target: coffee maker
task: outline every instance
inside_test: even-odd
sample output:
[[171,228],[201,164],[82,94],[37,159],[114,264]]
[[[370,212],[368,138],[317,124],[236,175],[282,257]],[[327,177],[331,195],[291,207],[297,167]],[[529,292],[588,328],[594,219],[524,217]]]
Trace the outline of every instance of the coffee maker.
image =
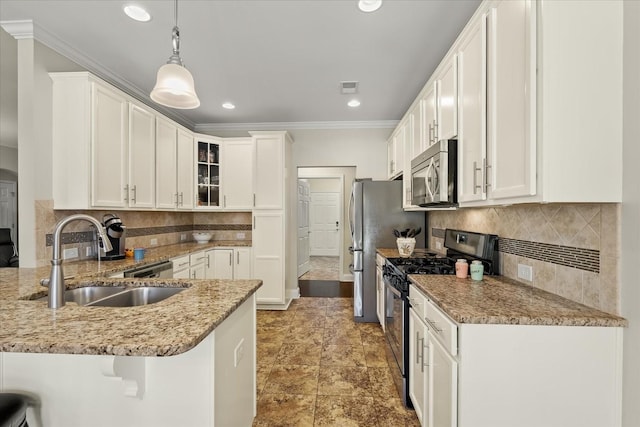
[[107,214],[103,216],[103,223],[102,223],[106,230],[108,238],[113,248],[111,251],[105,253],[105,249],[101,248],[99,254],[100,260],[117,260],[125,258],[125,241],[126,229],[119,217],[114,214]]

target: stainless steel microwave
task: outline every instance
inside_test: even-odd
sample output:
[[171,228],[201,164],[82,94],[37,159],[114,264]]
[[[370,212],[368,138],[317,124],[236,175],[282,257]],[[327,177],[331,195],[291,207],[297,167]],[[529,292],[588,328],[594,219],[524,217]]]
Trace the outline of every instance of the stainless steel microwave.
[[457,140],[441,140],[413,159],[411,163],[412,193],[412,204],[423,207],[446,206],[457,206]]

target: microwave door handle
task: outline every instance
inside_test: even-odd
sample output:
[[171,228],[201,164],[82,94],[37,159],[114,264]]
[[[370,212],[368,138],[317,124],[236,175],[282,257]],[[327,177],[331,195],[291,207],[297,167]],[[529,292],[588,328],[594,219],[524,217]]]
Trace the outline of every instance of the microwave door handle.
[[426,171],[426,187],[425,185],[428,195],[427,200],[431,202],[434,200],[434,196],[433,191],[431,180],[431,171],[434,167],[434,163],[432,158],[430,161]]

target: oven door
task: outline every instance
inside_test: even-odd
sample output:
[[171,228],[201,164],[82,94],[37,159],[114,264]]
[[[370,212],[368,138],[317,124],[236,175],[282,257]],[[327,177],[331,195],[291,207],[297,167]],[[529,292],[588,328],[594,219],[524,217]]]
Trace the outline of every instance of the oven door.
[[385,279],[385,312],[385,334],[389,343],[401,373],[404,378],[406,376],[404,356],[404,332],[405,327],[404,323],[405,311],[405,298],[400,291],[395,288]]

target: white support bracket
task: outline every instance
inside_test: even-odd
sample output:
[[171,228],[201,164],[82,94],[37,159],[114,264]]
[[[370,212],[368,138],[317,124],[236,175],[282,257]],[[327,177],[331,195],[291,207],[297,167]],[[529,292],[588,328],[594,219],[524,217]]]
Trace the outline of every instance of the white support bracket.
[[122,380],[124,384],[124,395],[128,397],[133,397],[142,399],[145,391],[146,377],[146,362],[144,357],[107,356],[106,356],[101,367],[101,371],[104,376]]

